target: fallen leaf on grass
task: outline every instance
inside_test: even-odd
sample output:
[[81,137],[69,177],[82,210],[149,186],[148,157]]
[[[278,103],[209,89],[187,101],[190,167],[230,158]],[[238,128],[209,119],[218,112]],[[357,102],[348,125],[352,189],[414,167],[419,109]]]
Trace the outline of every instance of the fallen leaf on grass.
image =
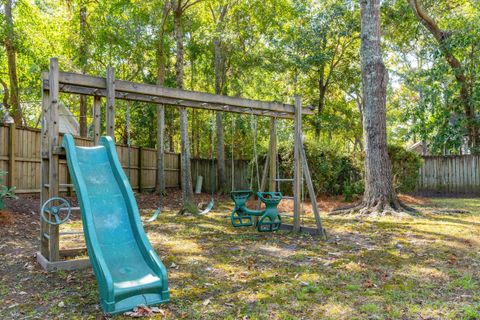
[[371,280],[367,280],[363,283],[363,287],[366,288],[370,288],[377,287],[377,285]]
[[211,301],[209,297],[208,299],[204,300],[202,304],[204,305],[202,306],[208,306],[206,305],[210,304]]
[[457,261],[457,257],[456,256],[452,254],[449,258],[448,261],[449,264],[453,264]]
[[157,307],[148,307],[144,305],[139,305],[132,310],[134,311],[125,312],[124,315],[127,316],[134,318],[146,317],[150,317],[157,313],[164,315],[164,310]]

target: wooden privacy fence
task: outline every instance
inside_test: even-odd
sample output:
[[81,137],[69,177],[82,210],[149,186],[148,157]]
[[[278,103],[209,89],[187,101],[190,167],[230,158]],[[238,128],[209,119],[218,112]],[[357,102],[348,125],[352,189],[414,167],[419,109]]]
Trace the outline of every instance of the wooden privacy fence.
[[423,156],[424,162],[420,170],[418,185],[417,191],[421,193],[454,194],[471,194],[480,193],[480,156],[476,155],[464,155],[460,156]]
[[[8,172],[4,179],[6,184],[17,188],[16,193],[40,193],[40,179],[41,175],[40,160],[41,131],[38,129],[18,127],[0,124],[0,171]],[[117,144],[116,147],[119,158],[134,190],[143,191],[149,191],[154,190],[156,182],[156,150],[152,148],[144,148],[132,146],[130,150],[130,161],[128,146]],[[167,188],[180,188],[180,153],[165,152],[165,184]],[[205,159],[191,159],[192,175],[195,184],[196,177],[200,175],[204,177],[203,191],[210,192],[212,174],[211,167],[211,160]],[[235,160],[235,184],[238,189],[248,186],[247,174],[248,168],[248,162],[244,160]],[[69,177],[65,160],[60,160],[59,176],[61,185],[69,183]],[[93,141],[87,138],[75,137],[75,141],[78,146],[93,146]],[[231,183],[230,163],[226,162],[228,187]],[[66,192],[68,188],[62,187],[61,191]],[[216,161],[214,169],[216,173]]]

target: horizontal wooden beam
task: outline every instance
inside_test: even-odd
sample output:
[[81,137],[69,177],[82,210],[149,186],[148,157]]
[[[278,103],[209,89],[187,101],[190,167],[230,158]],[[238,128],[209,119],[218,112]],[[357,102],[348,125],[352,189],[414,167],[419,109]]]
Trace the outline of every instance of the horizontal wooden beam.
[[69,260],[59,261],[52,262],[47,259],[38,251],[36,254],[37,261],[45,271],[50,272],[65,270],[68,271],[74,270],[85,269],[91,267],[90,261],[88,258],[82,259]]
[[[189,107],[198,108],[200,104],[206,106],[202,109],[207,109],[221,111],[221,110],[229,112],[250,113],[250,110],[259,110],[265,112],[275,112],[279,114],[294,115],[294,105],[275,102],[259,101],[250,99],[211,94],[202,92],[190,91],[163,87],[156,85],[146,84],[120,80],[115,80],[115,89],[116,93],[127,94],[126,96],[130,96],[130,100],[135,100],[140,97],[147,97],[150,102]],[[106,90],[106,78],[74,73],[60,72],[59,75],[60,91],[64,92],[72,86],[79,88],[90,88],[102,90]],[[312,108],[304,108],[302,114],[313,114]],[[48,73],[42,73],[43,80],[48,80]],[[161,100],[163,97],[169,102],[153,101],[156,99]],[[268,114],[263,114],[267,116],[273,116]],[[138,101],[147,101],[144,99]],[[102,96],[101,94],[95,94]]]
[[[121,92],[116,89],[115,94],[116,99],[124,100],[145,102],[149,103],[162,104],[169,106],[180,106],[192,108],[227,112],[247,114],[251,114],[261,116],[265,116],[290,119],[293,119],[293,115],[286,112],[280,112],[257,109],[253,109],[229,105],[223,105],[187,100],[181,100],[145,94]],[[71,85],[60,84],[60,92],[78,94],[92,96],[106,97],[106,89],[94,88]],[[49,90],[48,80],[44,80],[44,89]]]

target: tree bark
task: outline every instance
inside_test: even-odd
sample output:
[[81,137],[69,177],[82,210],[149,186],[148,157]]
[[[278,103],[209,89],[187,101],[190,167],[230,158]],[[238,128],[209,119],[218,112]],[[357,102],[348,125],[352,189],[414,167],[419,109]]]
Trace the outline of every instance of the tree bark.
[[[188,129],[188,123],[187,110],[184,106],[179,108],[180,120],[181,150],[181,170],[182,172],[181,179],[182,197],[184,208],[189,204],[193,203],[193,194],[190,159],[190,151]],[[184,10],[181,0],[172,0],[172,8],[174,16],[174,34],[176,45],[176,61],[175,65],[176,75],[176,80],[177,88],[182,89],[184,88],[184,56],[183,33],[182,19]]]
[[[360,51],[363,93],[363,118],[365,149],[365,190],[362,202],[357,206],[345,210],[349,212],[360,211],[360,214],[380,215],[391,214],[402,214],[407,208],[401,204],[394,190],[391,169],[391,165],[387,147],[386,116],[386,93],[388,82],[388,73],[383,61],[381,47],[380,14],[380,0],[360,0],[361,8],[361,47]],[[336,212],[344,212],[344,209]]]
[[[156,148],[157,156],[157,166],[156,189],[156,193],[163,195],[166,189],[165,182],[165,173],[164,175],[165,167],[164,163],[165,161],[165,143],[164,145],[165,137],[165,109],[163,104],[157,104],[157,150]],[[165,46],[164,40],[165,32],[165,25],[170,9],[169,1],[166,1],[163,8],[162,13],[161,22],[159,27],[156,52],[157,68],[157,85],[164,86],[165,77],[166,59],[164,46]]]
[[3,87],[4,93],[2,100],[2,102],[7,111],[8,110],[10,109],[9,102],[9,89],[7,83],[1,79],[0,78],[0,83]]
[[475,108],[471,98],[471,86],[467,80],[464,69],[460,61],[457,59],[448,43],[449,33],[442,30],[439,27],[432,17],[427,14],[422,7],[419,0],[408,0],[409,4],[418,20],[426,27],[438,43],[441,51],[445,59],[452,69],[456,80],[460,87],[459,98],[462,104],[467,121],[467,128],[470,148],[473,153],[480,153],[480,134],[479,125],[477,122]]
[[[87,9],[84,1],[80,1],[79,15],[80,27],[80,41],[79,60],[81,68],[82,73],[86,74],[86,70],[88,61],[88,51],[87,28]],[[87,97],[81,94],[79,103],[80,105],[79,123],[80,127],[80,137],[87,137]]]
[[6,35],[4,44],[7,56],[8,71],[9,75],[10,89],[10,97],[9,102],[10,108],[9,112],[12,117],[17,124],[21,124],[23,119],[23,114],[22,110],[20,106],[19,97],[19,92],[17,72],[16,65],[16,56],[15,39],[14,26],[12,12],[13,7],[12,0],[5,0],[5,6],[4,6],[6,26]]
[[[215,94],[223,94],[225,86],[226,72],[225,60],[222,48],[222,41],[221,34],[223,30],[223,22],[228,10],[228,4],[220,7],[220,13],[217,18],[212,7],[211,10],[214,21],[216,24],[215,36],[213,41],[214,49],[215,84]],[[223,193],[227,190],[226,172],[225,153],[224,127],[223,124],[223,112],[216,112],[216,116],[217,154],[217,164],[218,186],[219,191]]]

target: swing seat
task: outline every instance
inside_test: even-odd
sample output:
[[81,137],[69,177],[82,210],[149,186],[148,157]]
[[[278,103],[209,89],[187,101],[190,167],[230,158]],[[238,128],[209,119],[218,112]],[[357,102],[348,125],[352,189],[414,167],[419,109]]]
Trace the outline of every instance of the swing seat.
[[246,203],[253,194],[253,190],[238,190],[231,192],[231,197],[235,204],[235,206],[230,217],[231,222],[234,227],[244,227],[253,226],[253,221],[252,216],[262,216],[264,212],[263,210],[251,210],[246,207]]
[[279,230],[281,225],[281,217],[278,211],[278,205],[284,196],[279,192],[258,192],[257,195],[261,201],[265,204],[265,209],[262,215],[257,224],[257,230],[260,232],[271,232]]
[[282,199],[282,194],[279,192],[258,192],[257,195],[261,201],[265,204],[265,210],[254,210],[247,208],[246,204],[248,200],[253,194],[252,190],[231,191],[231,197],[235,204],[235,207],[230,217],[232,225],[235,227],[244,227],[253,226],[253,216],[261,217],[257,223],[256,227],[259,232],[270,232],[279,230],[281,225],[281,218],[278,212],[277,206]]

